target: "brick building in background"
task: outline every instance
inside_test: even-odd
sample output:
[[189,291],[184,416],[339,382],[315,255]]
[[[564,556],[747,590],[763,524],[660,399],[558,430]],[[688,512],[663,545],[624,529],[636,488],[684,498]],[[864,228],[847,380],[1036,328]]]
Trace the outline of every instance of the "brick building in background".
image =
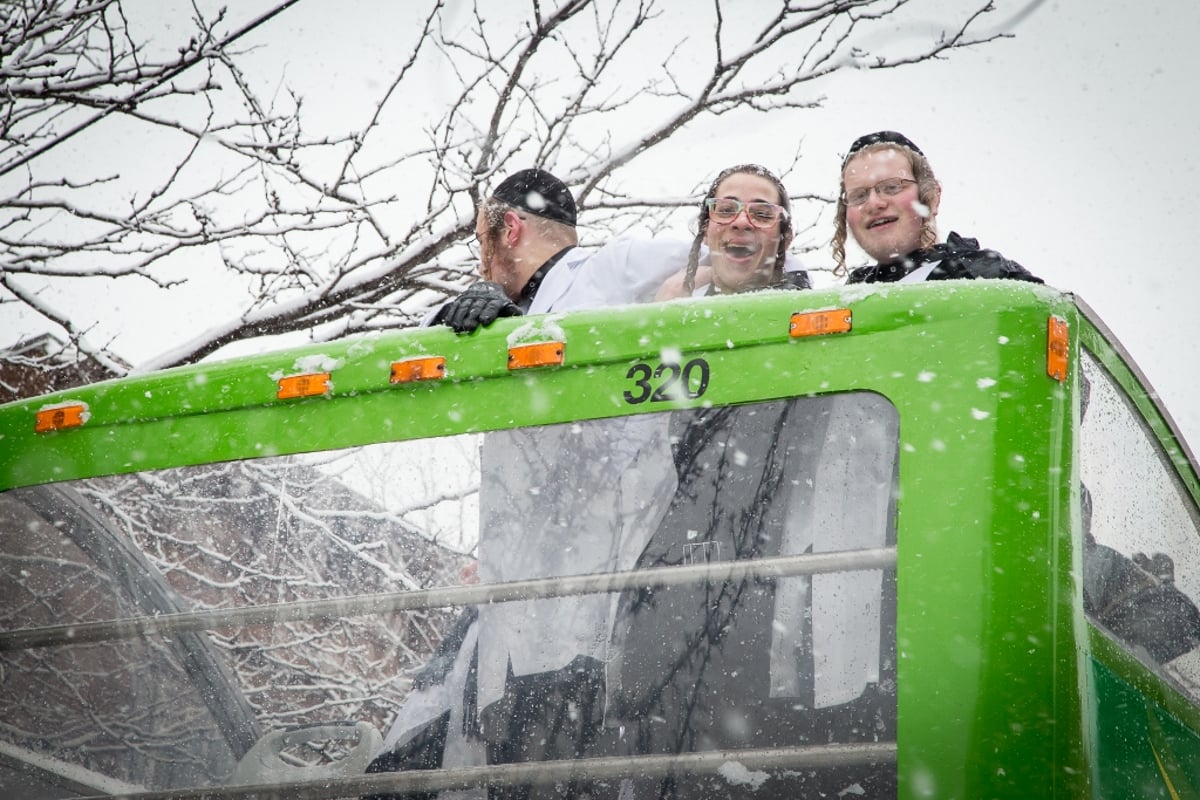
[[48,333],[22,340],[11,346],[0,348],[0,404],[16,400],[105,380],[117,376],[114,372],[78,350],[73,344],[65,343],[52,334]]

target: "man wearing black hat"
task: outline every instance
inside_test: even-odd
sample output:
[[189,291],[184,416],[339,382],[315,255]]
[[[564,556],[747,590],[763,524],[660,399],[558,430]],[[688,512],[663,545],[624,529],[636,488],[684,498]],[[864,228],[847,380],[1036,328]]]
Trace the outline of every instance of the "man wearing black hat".
[[613,240],[598,248],[577,247],[576,204],[568,188],[556,177],[542,169],[525,169],[511,175],[482,203],[477,217],[476,234],[480,248],[480,280],[437,312],[425,324],[446,324],[459,333],[469,333],[502,317],[611,306],[651,301],[665,280],[688,263],[690,243],[666,238]]
[[480,249],[480,274],[483,278],[436,312],[429,324],[447,324],[459,333],[468,333],[501,317],[529,314],[535,297],[547,275],[560,262],[569,267],[588,258],[590,253],[577,248],[578,239],[576,231],[577,209],[571,192],[562,181],[547,171],[535,168],[521,170],[506,178],[481,205],[477,214],[476,235]]
[[980,247],[977,240],[951,232],[945,242],[939,242],[936,221],[942,190],[924,153],[909,138],[895,131],[883,130],[856,138],[843,160],[841,190],[839,194],[832,248],[836,264],[835,274],[845,274],[845,244],[848,233],[862,249],[879,263],[855,269],[848,274],[846,283],[905,282],[947,279],[1004,279],[1043,282],[1019,264],[993,250]]
[[[610,599],[605,594],[486,605],[464,619],[459,638],[448,644],[427,681],[402,708],[369,772],[579,757],[601,730]],[[645,418],[588,421],[567,427],[491,432],[484,439],[481,455],[479,578],[485,582],[531,579],[611,570],[626,528],[644,530],[658,510],[651,500],[670,495],[674,472],[664,424],[647,425]],[[616,240],[594,250],[577,247],[577,205],[565,184],[544,169],[524,169],[506,178],[480,205],[476,226],[482,279],[438,311],[426,324],[445,324],[467,334],[502,317],[608,306],[651,299],[663,280],[687,262],[689,242]],[[531,786],[493,787],[488,796],[516,800],[539,796]]]

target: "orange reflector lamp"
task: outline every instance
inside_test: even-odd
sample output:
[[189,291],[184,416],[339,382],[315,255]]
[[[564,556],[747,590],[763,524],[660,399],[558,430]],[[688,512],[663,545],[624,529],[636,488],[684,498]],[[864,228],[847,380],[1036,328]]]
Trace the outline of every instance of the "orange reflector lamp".
[[284,377],[278,380],[278,387],[277,398],[282,400],[327,394],[331,389],[331,373],[320,373],[302,374]]
[[437,379],[443,378],[445,374],[445,358],[440,356],[430,356],[426,357],[415,357],[391,363],[391,373],[390,382],[394,384]]
[[544,342],[531,344],[517,345],[508,350],[508,366],[509,370],[536,367],[560,365],[564,362],[565,352],[565,344],[561,342]]
[[36,413],[35,424],[35,432],[40,433],[79,427],[83,425],[88,419],[87,406],[81,403],[77,403],[41,409]]
[[1052,315],[1048,320],[1047,367],[1047,374],[1061,382],[1066,380],[1068,367],[1069,341],[1069,334],[1067,322],[1063,319]]
[[796,313],[791,316],[789,334],[793,338],[848,332],[852,326],[852,315],[850,309],[845,308],[820,311]]

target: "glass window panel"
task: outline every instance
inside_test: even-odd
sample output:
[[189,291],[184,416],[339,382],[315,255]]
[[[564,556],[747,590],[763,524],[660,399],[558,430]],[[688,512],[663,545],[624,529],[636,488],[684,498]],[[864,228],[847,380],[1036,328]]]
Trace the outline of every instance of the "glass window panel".
[[[98,789],[112,786],[100,779],[108,777],[132,787],[163,788],[211,783],[227,776],[240,755],[258,735],[257,724],[246,705],[232,702],[233,680],[195,633],[166,638],[125,640],[61,647],[44,647],[0,653],[0,739],[45,768],[28,770],[19,784],[28,797],[61,783]],[[0,626],[3,630],[119,618],[175,609],[162,576],[98,517],[92,515],[85,501],[71,490],[58,487],[39,487],[0,494],[0,526],[4,544],[0,559]],[[0,785],[19,780],[15,769],[0,769]]]
[[1200,615],[1195,604],[1200,595],[1200,523],[1197,511],[1154,436],[1118,385],[1086,351],[1083,358],[1084,396],[1080,437],[1080,470],[1083,487],[1085,548],[1084,573],[1085,610],[1100,624],[1149,664],[1159,665],[1194,696],[1200,699],[1200,661],[1196,649],[1200,642]]
[[[17,490],[0,496],[5,541],[2,601],[6,629],[131,617],[173,610],[218,610],[445,586],[478,579],[488,583],[892,546],[898,418],[893,407],[877,394],[856,393],[549,426],[79,481],[60,489]],[[695,584],[370,615],[324,617],[176,635],[14,651],[2,657],[6,685],[2,740],[146,789],[222,784],[256,773],[236,764],[260,736],[336,720],[364,721],[387,736],[372,771],[560,758],[895,741],[895,571],[875,568],[786,578],[699,579]],[[782,789],[895,795],[895,765],[885,757],[883,765],[772,771],[760,778]],[[652,776],[626,778],[617,790],[689,796],[714,782],[737,794],[762,784],[758,776],[709,775],[667,784]],[[70,492],[76,512],[106,536],[100,559],[63,533],[66,515],[35,497],[47,491]],[[332,739],[287,752],[298,779],[313,768],[348,763],[355,744]]]

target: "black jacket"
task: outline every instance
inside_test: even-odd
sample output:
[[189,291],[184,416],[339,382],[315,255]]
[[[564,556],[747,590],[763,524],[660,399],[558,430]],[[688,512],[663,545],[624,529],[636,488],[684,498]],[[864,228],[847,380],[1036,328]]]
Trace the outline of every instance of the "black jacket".
[[940,261],[928,276],[926,280],[965,279],[1007,279],[1043,283],[1042,279],[1033,275],[1018,263],[1006,258],[994,250],[980,248],[977,239],[963,237],[951,231],[946,242],[912,252],[899,262],[862,267],[852,270],[847,279],[846,284],[897,281],[923,264]]
[[[768,285],[751,287],[741,290],[736,293],[745,293],[769,290],[808,290],[813,288],[808,273],[804,270],[793,270],[784,272],[779,280]],[[717,287],[716,282],[708,283],[707,288],[704,292],[704,296],[712,296],[724,294]]]

